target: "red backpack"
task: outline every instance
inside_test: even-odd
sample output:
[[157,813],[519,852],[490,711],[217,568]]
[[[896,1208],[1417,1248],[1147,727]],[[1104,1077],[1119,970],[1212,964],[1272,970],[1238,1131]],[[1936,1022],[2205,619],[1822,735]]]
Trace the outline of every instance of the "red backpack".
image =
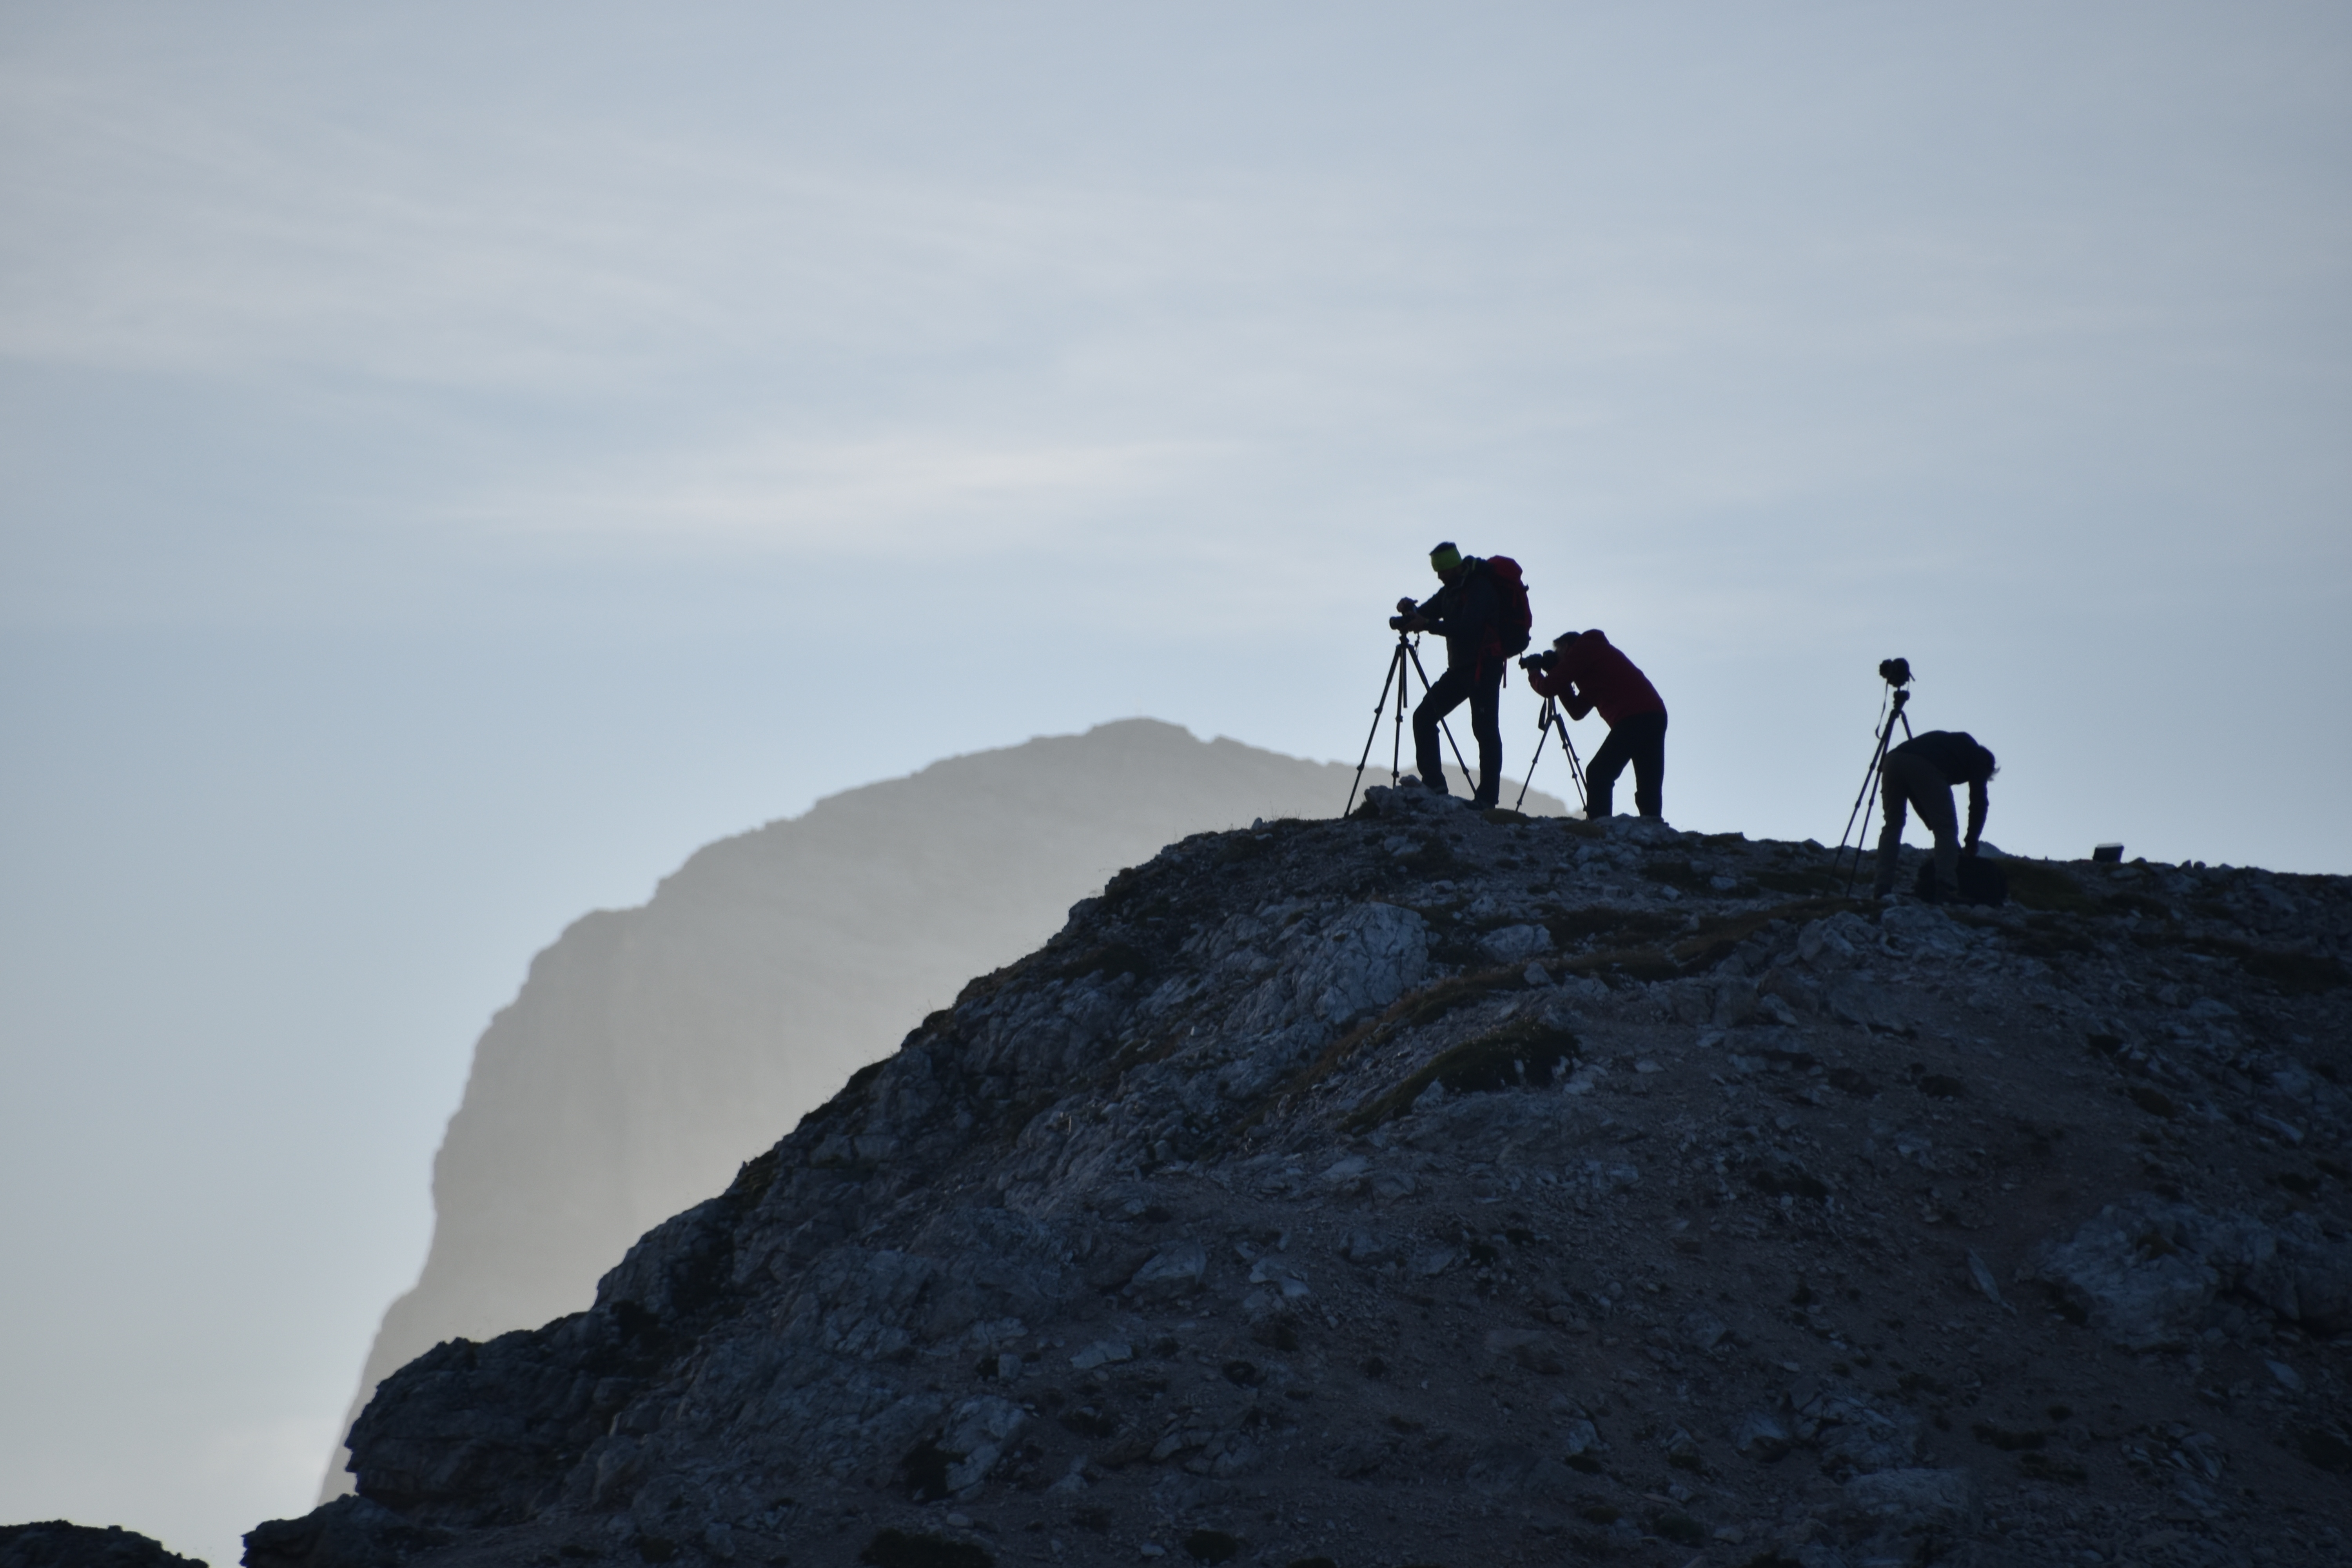
[[1496,584],[1501,605],[1497,629],[1500,641],[1499,652],[1507,658],[1520,654],[1529,646],[1532,625],[1532,612],[1520,566],[1513,558],[1497,555],[1485,558],[1485,563]]

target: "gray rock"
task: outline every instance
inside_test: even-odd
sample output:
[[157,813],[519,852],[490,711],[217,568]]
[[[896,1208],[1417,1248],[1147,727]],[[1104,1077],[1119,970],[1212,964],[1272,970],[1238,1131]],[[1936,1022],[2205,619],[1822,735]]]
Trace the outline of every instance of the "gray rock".
[[1486,933],[1478,943],[1479,952],[1491,962],[1499,965],[1512,965],[1524,963],[1552,949],[1553,942],[1549,931],[1544,926],[1530,923],[1507,925]]
[[1799,1417],[1798,1436],[1817,1447],[1825,1467],[1837,1473],[1864,1473],[1905,1468],[1916,1464],[1919,1448],[1919,1418],[1906,1409],[1884,1410],[1869,1403],[1860,1391],[1843,1382],[1799,1384],[1789,1395],[1792,1413]]
[[1321,1180],[1335,1185],[1340,1185],[1355,1182],[1363,1176],[1370,1164],[1369,1159],[1360,1155],[1345,1156],[1333,1163],[1321,1173]]
[[1683,1334],[1688,1342],[1700,1351],[1711,1351],[1725,1339],[1729,1331],[1721,1321],[1704,1311],[1696,1311],[1685,1316],[1679,1324]]
[[2160,1221],[2171,1216],[2147,1213],[2147,1205],[2126,1208],[2112,1206],[2084,1225],[2068,1243],[2048,1248],[2040,1263],[2040,1278],[2057,1286],[2086,1313],[2092,1325],[2109,1340],[2128,1350],[2150,1350],[2182,1342],[2195,1332],[2221,1285],[2221,1275],[2200,1256],[2166,1239],[2161,1248],[2144,1245],[2149,1237],[2165,1237],[2163,1228],[2142,1228],[2132,1222],[2144,1218]]
[[1334,1026],[1365,1011],[1384,1006],[1427,976],[1429,931],[1418,913],[1389,904],[1371,903],[1354,906],[1318,932],[1285,978],[1297,1011]]
[[1996,1306],[2004,1305],[1996,1279],[1990,1268],[1980,1256],[1972,1248],[1966,1253],[1967,1267],[1971,1280],[1979,1292]]
[[2148,1194],[2139,1194],[2102,1210],[2064,1243],[2044,1247],[2039,1261],[2038,1275],[2070,1297],[2105,1337],[2127,1350],[2150,1350],[2184,1343],[2202,1328],[2219,1293],[2234,1289],[2260,1300],[2280,1317],[2325,1333],[2352,1325],[2352,1243],[2333,1239],[2305,1215],[2297,1214],[2277,1226],[2235,1213],[2210,1214]]
[[[1826,969],[1850,965],[1858,955],[1845,916],[1832,920],[1817,920],[1807,923],[1800,932],[1796,952],[1808,965]],[[1861,922],[1853,921],[1852,925],[1858,926]]]
[[1181,1241],[1161,1249],[1136,1271],[1125,1288],[1129,1294],[1146,1300],[1170,1300],[1185,1295],[1201,1287],[1206,1273],[1207,1258],[1205,1247],[1195,1241]]
[[1267,1254],[1255,1260],[1247,1278],[1249,1284],[1269,1286],[1285,1300],[1295,1300],[1306,1298],[1312,1293],[1305,1274],[1297,1266],[1277,1254]]
[[1718,982],[1713,991],[1708,1022],[1718,1027],[1732,1027],[1747,1022],[1758,1011],[1759,992],[1756,981],[1738,977],[1730,977]]
[[1763,1413],[1749,1413],[1734,1431],[1733,1445],[1735,1451],[1764,1463],[1775,1462],[1787,1455],[1792,1446],[1791,1436],[1786,1426],[1777,1416]]
[[1484,1340],[1485,1350],[1490,1355],[1507,1360],[1528,1370],[1548,1375],[1556,1375],[1565,1370],[1565,1363],[1552,1336],[1541,1331],[1528,1329],[1497,1329],[1487,1331]]
[[1413,1272],[1423,1277],[1433,1277],[1443,1273],[1461,1257],[1457,1249],[1448,1247],[1439,1246],[1423,1249],[1414,1255],[1412,1264]]
[[1825,1003],[1831,1015],[1849,1024],[1892,1032],[1901,1032],[1909,1026],[1901,1004],[1885,989],[1861,975],[1849,975],[1829,988]]
[[1964,950],[1969,944],[1968,933],[1940,909],[1924,904],[1898,904],[1882,912],[1878,927],[1881,933],[1906,950],[1950,954]]
[[1006,1445],[1028,1425],[1029,1416],[1022,1407],[998,1396],[983,1395],[960,1403],[936,1443],[936,1447],[954,1459],[945,1473],[950,1491],[961,1495],[982,1484],[1003,1454]]

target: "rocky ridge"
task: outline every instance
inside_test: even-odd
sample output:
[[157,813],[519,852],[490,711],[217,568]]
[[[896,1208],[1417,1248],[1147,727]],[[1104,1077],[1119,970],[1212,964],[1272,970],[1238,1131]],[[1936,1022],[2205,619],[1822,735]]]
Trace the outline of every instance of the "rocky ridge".
[[[1338,806],[1354,780],[1349,767],[1304,761],[1141,719],[960,757],[820,801],[806,814],[703,847],[640,907],[587,914],[532,961],[528,980],[478,1040],[464,1096],[434,1163],[435,1237],[416,1286],[392,1303],[364,1364],[344,1428],[385,1374],[446,1338],[486,1339],[589,1306],[598,1280],[652,1225],[707,1196],[857,1068],[889,1053],[913,1022],[955,994],[971,976],[1018,958],[1058,928],[1072,900],[1181,835]],[[344,1491],[346,1455],[338,1437],[320,1501]]]
[[204,1562],[173,1553],[151,1537],[115,1526],[98,1528],[58,1520],[0,1526],[0,1568],[207,1568]]
[[1358,816],[1192,837],[1117,877],[1039,951],[976,982],[707,1201],[647,1233],[581,1312],[483,1343],[447,1341],[386,1379],[350,1435],[358,1495],[247,1536],[250,1568],[645,1562],[943,1564],[1165,1560],[1381,1565],[1616,1560],[1739,1564],[2340,1562],[2352,1447],[2352,1218],[2347,1034],[2352,883],[2245,869],[2007,862],[2018,903],[1988,910],[1848,899],[1826,850],[1631,822],[1528,821],[1411,791],[1376,790]]

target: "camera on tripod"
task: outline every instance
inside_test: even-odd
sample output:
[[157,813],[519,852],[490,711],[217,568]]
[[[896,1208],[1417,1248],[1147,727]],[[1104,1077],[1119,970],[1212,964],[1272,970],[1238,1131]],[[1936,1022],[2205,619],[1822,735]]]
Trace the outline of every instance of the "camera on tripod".
[[1888,685],[1899,689],[1908,685],[1914,678],[1906,658],[1897,658],[1881,661],[1878,667],[1878,673]]
[[1517,662],[1522,670],[1531,673],[1541,671],[1549,671],[1558,658],[1558,649],[1546,649],[1539,652],[1520,658]]

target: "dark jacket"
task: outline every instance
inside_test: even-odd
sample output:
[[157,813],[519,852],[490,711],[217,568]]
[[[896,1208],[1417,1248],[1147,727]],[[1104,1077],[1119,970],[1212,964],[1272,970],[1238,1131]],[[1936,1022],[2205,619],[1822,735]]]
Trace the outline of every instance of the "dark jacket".
[[1580,719],[1597,707],[1606,724],[1613,727],[1622,719],[1643,713],[1665,713],[1664,700],[1641,670],[1598,629],[1583,632],[1544,668],[1531,672],[1530,681],[1538,694],[1561,699],[1572,719]]
[[1502,605],[1499,590],[1481,558],[1466,558],[1458,576],[1418,605],[1418,613],[1430,623],[1429,629],[1446,639],[1449,668],[1475,668],[1482,658],[1500,660]]
[[1988,784],[1993,765],[1993,755],[1966,732],[1932,731],[1918,735],[1889,750],[1889,757],[1903,755],[1925,761],[1944,777],[1948,786],[1965,782],[1969,785],[1969,805],[1966,839],[1970,846],[1979,841],[1989,807]]

